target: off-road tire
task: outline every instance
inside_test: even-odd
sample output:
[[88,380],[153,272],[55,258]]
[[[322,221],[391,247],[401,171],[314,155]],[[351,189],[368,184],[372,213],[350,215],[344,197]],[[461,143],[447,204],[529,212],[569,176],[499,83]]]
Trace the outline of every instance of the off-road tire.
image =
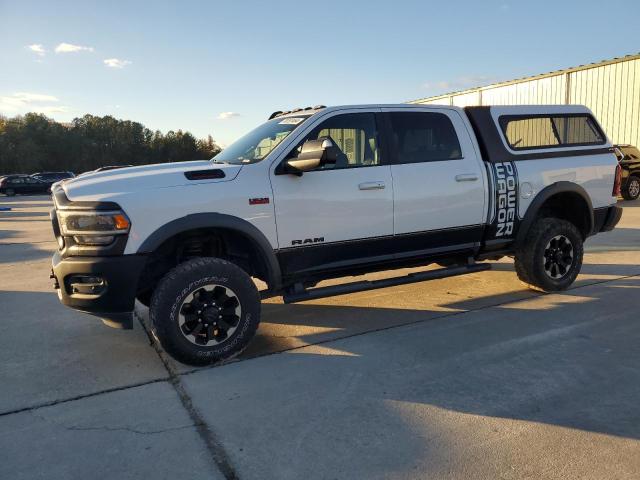
[[[214,258],[199,258],[182,263],[167,273],[160,281],[151,298],[150,317],[155,336],[167,353],[180,362],[191,365],[207,365],[230,359],[243,351],[256,332],[260,321],[261,299],[256,287],[249,275],[239,267],[225,260]],[[231,289],[236,295],[241,306],[241,314],[235,331],[226,339],[218,344],[209,346],[197,345],[188,340],[179,328],[179,310],[185,299],[199,288],[210,284],[215,284]]]
[[[553,292],[565,290],[574,282],[581,269],[584,251],[582,235],[573,223],[553,217],[539,217],[527,233],[526,240],[516,249],[515,258],[515,267],[518,278],[531,289],[544,292]],[[572,261],[566,272],[561,278],[555,279],[545,270],[545,251],[551,240],[558,236],[564,236],[572,245]]]
[[640,195],[640,178],[636,175],[631,175],[622,189],[622,197],[626,200],[636,200]]

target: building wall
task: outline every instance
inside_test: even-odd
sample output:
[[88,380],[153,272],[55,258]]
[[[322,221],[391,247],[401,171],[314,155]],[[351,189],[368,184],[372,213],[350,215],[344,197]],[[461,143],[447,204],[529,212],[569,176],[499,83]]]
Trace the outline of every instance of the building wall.
[[575,104],[585,105],[592,110],[608,136],[613,143],[640,145],[640,55],[604,62],[525,79],[509,82],[418,100],[411,103],[453,105],[462,107],[476,105]]

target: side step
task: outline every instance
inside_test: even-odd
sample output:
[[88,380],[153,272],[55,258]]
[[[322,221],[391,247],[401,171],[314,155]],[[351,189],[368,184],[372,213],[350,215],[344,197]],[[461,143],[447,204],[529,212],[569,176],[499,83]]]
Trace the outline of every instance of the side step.
[[487,263],[477,264],[473,263],[468,265],[445,268],[421,272],[412,273],[406,276],[370,281],[362,281],[332,286],[315,288],[308,290],[302,288],[289,290],[283,295],[283,299],[286,304],[332,296],[342,295],[357,292],[413,283],[450,277],[487,270],[491,270],[491,264]]

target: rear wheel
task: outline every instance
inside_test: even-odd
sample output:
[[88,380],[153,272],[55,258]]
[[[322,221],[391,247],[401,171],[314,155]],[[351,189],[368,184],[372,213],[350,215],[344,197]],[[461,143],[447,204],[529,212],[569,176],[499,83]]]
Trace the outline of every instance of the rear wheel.
[[231,358],[243,350],[254,335],[259,323],[261,302],[257,289],[248,274],[232,263],[216,258],[201,258],[188,261],[175,267],[160,281],[151,298],[150,316],[156,335],[162,346],[172,357],[184,363],[192,365],[202,365],[214,363]]
[[622,190],[622,195],[625,200],[636,200],[640,195],[640,177],[635,175],[631,175],[626,183],[626,184]]
[[583,238],[573,223],[553,217],[543,218],[537,220],[528,233],[526,241],[517,249],[515,259],[515,267],[519,279],[533,289],[546,292],[551,292],[565,290],[574,282],[582,266],[583,254]]
[[5,190],[5,195],[10,196],[14,196],[15,194],[15,190],[11,188],[9,188]]

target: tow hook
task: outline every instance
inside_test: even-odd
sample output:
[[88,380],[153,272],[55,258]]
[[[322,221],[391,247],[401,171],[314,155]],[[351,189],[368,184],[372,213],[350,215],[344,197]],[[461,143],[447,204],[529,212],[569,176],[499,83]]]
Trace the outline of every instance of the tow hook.
[[50,279],[54,280],[53,281],[53,286],[56,290],[60,289],[60,286],[58,280],[53,271],[53,269],[52,268],[50,275]]

